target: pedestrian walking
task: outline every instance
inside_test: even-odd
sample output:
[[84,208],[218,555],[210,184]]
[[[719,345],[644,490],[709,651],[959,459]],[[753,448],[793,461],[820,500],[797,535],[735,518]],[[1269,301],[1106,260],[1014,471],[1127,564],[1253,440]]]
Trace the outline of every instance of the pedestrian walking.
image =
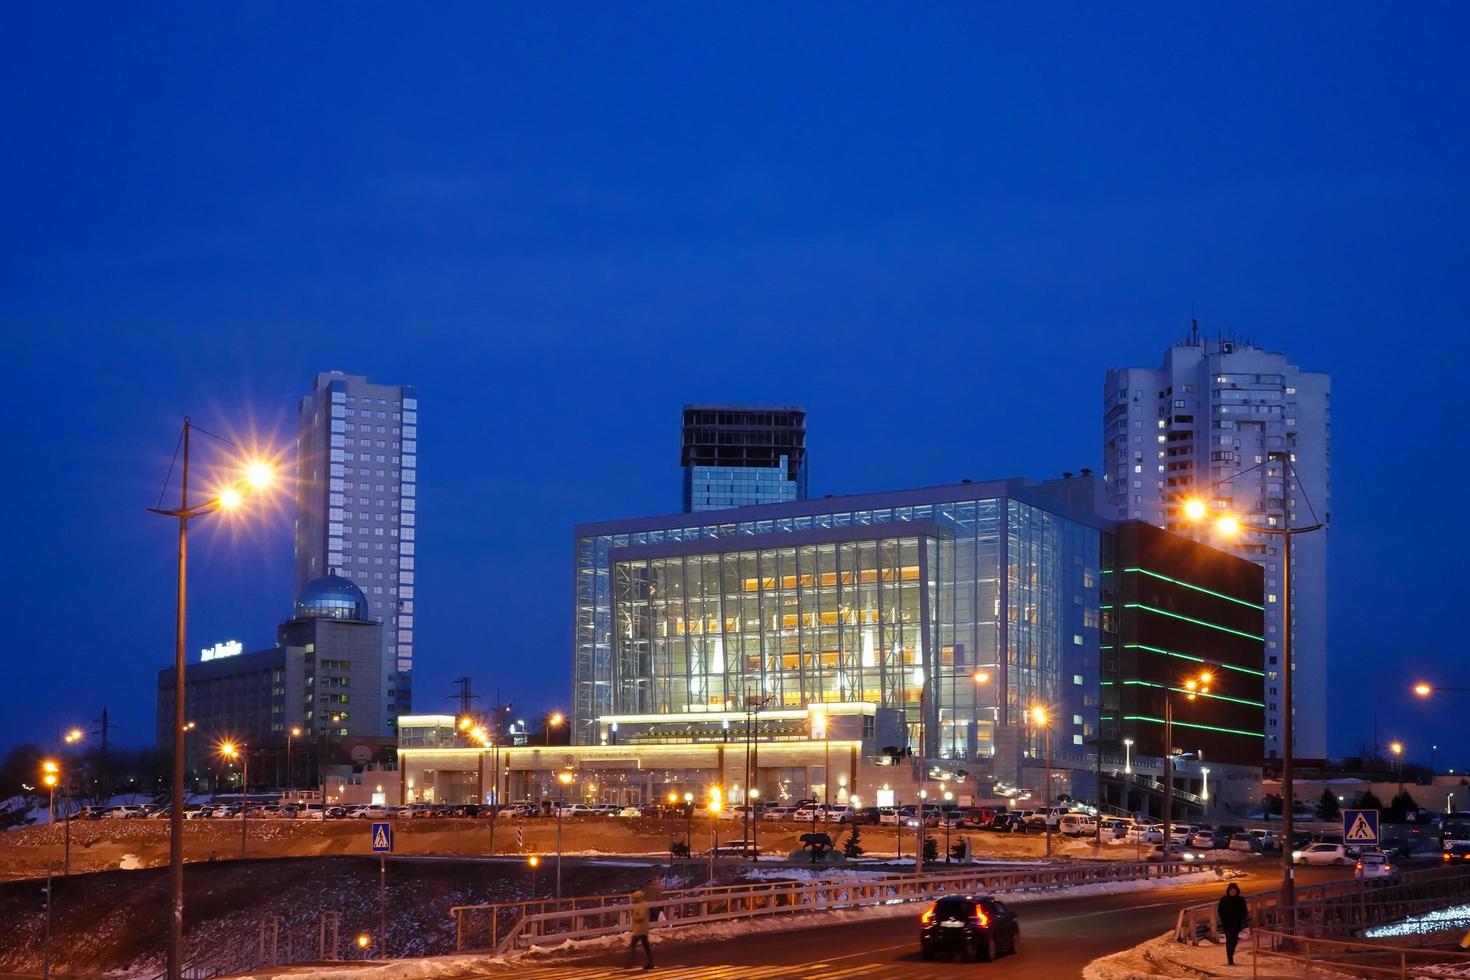
[[662,889],[660,879],[656,877],[650,881],[644,890],[646,899],[650,912],[650,921],[655,922],[659,919],[662,911]]
[[1227,964],[1234,965],[1234,957],[1240,934],[1248,920],[1248,907],[1237,884],[1231,883],[1217,905],[1217,916],[1225,933]]
[[633,966],[633,961],[637,947],[641,944],[644,949],[646,960],[643,970],[652,970],[654,963],[649,938],[650,918],[648,905],[644,891],[639,890],[632,893],[631,924],[631,935],[629,949],[629,967]]

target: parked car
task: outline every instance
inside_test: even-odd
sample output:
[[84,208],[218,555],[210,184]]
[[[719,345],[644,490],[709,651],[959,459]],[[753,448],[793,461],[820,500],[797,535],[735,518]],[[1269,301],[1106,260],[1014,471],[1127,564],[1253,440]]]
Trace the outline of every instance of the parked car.
[[1139,823],[1132,826],[1125,834],[1124,841],[1137,844],[1161,844],[1163,840],[1162,826],[1157,824],[1145,824]]
[[1372,850],[1362,852],[1355,866],[1355,878],[1359,880],[1378,877],[1387,877],[1393,875],[1394,869],[1386,855],[1380,851]]
[[1025,833],[1027,829],[1023,819],[1016,814],[1008,812],[1001,812],[994,815],[986,826],[989,831],[1004,833]]
[[1132,823],[1124,818],[1104,818],[1101,822],[1101,834],[1104,839],[1118,840],[1124,838]]
[[1232,835],[1226,849],[1248,853],[1259,853],[1262,849],[1262,843],[1261,839],[1249,833],[1242,832]]
[[1096,835],[1098,829],[1098,824],[1092,816],[1084,813],[1068,813],[1060,817],[1057,827],[1058,831],[1067,835],[1076,837]]
[[1310,844],[1303,849],[1292,851],[1293,863],[1305,865],[1345,865],[1353,862],[1346,848],[1342,843],[1319,842]]
[[209,815],[211,819],[228,819],[239,818],[241,814],[241,809],[238,805],[230,804],[213,806]]
[[117,819],[140,819],[145,817],[147,813],[145,806],[137,804],[116,805],[106,812],[106,817]]
[[898,826],[901,820],[901,815],[898,809],[893,807],[879,807],[879,825]]
[[72,820],[100,820],[104,815],[104,808],[93,806],[83,806],[76,811],[72,816]]
[[923,959],[932,959],[940,953],[958,954],[964,959],[995,960],[1002,952],[1013,953],[1018,951],[1019,927],[1016,914],[996,898],[989,896],[954,895],[941,898],[929,906],[920,916],[920,954]]
[[761,818],[763,822],[778,822],[791,820],[796,808],[788,806],[773,806],[763,812]]

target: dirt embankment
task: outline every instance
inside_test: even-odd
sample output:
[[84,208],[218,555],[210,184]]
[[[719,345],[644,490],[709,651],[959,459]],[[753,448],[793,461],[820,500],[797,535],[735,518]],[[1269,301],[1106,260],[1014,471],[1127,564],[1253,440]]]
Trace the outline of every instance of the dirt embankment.
[[[159,820],[105,820],[71,822],[71,871],[76,872],[161,867],[168,861],[169,824]],[[247,823],[246,856],[253,858],[364,855],[370,853],[369,821],[252,820]],[[682,840],[692,829],[686,820],[598,818],[578,817],[563,822],[563,845],[566,853],[667,854],[671,837]],[[490,820],[403,820],[395,822],[395,852],[401,855],[491,855]],[[44,875],[48,863],[59,870],[63,856],[63,828],[59,825],[11,831],[0,836],[0,879]],[[240,820],[203,820],[183,823],[186,862],[235,859],[242,853]],[[556,850],[556,820],[543,818],[518,822],[507,818],[496,822],[492,852],[497,855],[546,854]],[[1006,835],[967,830],[950,832],[951,843],[967,837],[977,858],[1041,857],[1046,851],[1042,835]],[[808,825],[762,823],[757,834],[762,852],[785,854],[800,847],[799,836],[813,829]],[[1059,836],[1054,841],[1054,855],[1132,860],[1142,852],[1131,845],[1105,845],[1096,855],[1089,839],[1073,840]],[[893,827],[862,826],[861,845],[870,856],[893,855],[898,851]],[[709,820],[697,820],[692,827],[694,853],[708,849],[712,838]],[[719,821],[718,832],[721,842],[743,837],[740,822]],[[913,856],[916,833],[906,830],[902,842],[902,854]],[[840,845],[850,828],[834,825],[827,829]],[[942,830],[929,830],[942,849],[947,838]],[[517,825],[523,842],[517,845]]]
[[[333,857],[314,859],[204,862],[187,866],[185,882],[186,948],[191,956],[257,944],[263,916],[281,916],[280,942],[312,957],[318,948],[322,913],[339,912],[340,953],[353,953],[352,939],[362,931],[378,937],[378,861],[370,857]],[[53,972],[88,976],[119,969],[137,973],[163,968],[169,905],[167,868],[138,871],[113,871],[54,879]],[[449,909],[456,905],[520,900],[529,896],[550,897],[552,887],[551,862],[543,866],[533,882],[527,868],[520,862],[390,860],[387,875],[388,949],[395,957],[453,952],[455,931]],[[0,884],[0,972],[40,973],[44,924],[43,884],[32,880]],[[703,865],[672,872],[652,866],[600,865],[577,862],[564,867],[564,892],[589,894],[625,892],[644,885],[655,876],[704,880]]]

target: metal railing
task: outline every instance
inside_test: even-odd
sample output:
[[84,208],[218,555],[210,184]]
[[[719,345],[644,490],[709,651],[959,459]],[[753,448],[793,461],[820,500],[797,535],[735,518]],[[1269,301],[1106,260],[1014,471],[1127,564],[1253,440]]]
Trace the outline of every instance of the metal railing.
[[1432,963],[1470,966],[1470,953],[1414,946],[1381,944],[1303,936],[1262,929],[1252,929],[1253,958],[1252,977],[1260,976],[1262,957],[1273,957],[1295,964],[1297,975],[1311,977],[1315,968],[1335,972],[1348,971],[1356,975],[1394,977],[1407,980],[1416,974],[1409,971]]
[[[654,929],[669,929],[715,922],[927,901],[956,892],[983,892],[1007,894],[1064,889],[1085,885],[1171,878],[1221,868],[1214,864],[1083,862],[1059,867],[1035,867],[1004,870],[978,869],[946,873],[880,875],[799,881],[776,881],[670,890],[650,905]],[[488,950],[501,953],[533,946],[627,932],[632,894],[627,893],[556,902],[508,903],[454,907],[457,951]]]
[[[1285,924],[1292,921],[1294,933],[1313,936],[1348,935],[1366,928],[1381,925],[1464,901],[1470,901],[1470,872],[1462,868],[1439,868],[1363,880],[1349,879],[1296,887],[1296,906],[1285,909],[1279,905],[1279,893],[1275,890],[1245,896],[1251,928],[1285,930]],[[1175,941],[1197,945],[1203,938],[1218,942],[1221,936],[1214,901],[1180,909],[1176,920]]]

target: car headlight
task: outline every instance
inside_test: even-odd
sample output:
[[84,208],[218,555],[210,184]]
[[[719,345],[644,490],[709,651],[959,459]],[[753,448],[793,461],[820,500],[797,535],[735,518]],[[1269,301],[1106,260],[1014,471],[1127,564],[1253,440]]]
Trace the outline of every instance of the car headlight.
[[1293,851],[1292,856],[1293,860],[1299,860],[1303,855],[1303,851]]

